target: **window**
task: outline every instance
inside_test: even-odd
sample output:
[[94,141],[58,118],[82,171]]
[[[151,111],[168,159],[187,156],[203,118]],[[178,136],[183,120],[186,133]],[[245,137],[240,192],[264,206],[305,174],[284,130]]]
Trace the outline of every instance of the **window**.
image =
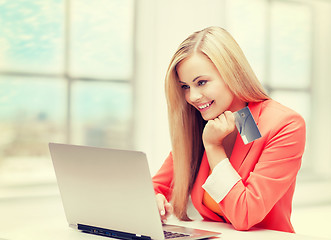
[[[312,36],[313,32],[312,25],[313,19],[311,6],[303,3],[288,1],[271,1],[269,6],[270,12],[270,29],[269,34],[270,38],[269,69],[269,75],[266,79],[265,83],[270,92],[271,97],[299,112],[304,118],[306,122],[307,132],[307,145],[309,147],[310,135],[311,97],[312,65],[313,67],[312,58],[313,51],[312,44]],[[302,166],[303,171],[309,168],[310,163],[309,158],[309,148],[306,148]]]
[[330,120],[331,114],[330,109],[327,105],[330,86],[330,68],[328,64],[330,60],[330,47],[329,43],[331,38],[330,23],[331,4],[327,1],[293,0],[252,0],[248,5],[246,0],[226,1],[227,14],[225,23],[227,27],[241,46],[258,77],[271,97],[298,112],[303,116],[306,122],[307,136],[306,147],[300,171],[298,177],[296,204],[305,205],[305,204],[330,202],[331,196],[325,189],[329,188],[330,184],[331,163],[330,158],[330,131],[326,126]]
[[0,149],[0,179],[1,185],[40,183],[54,180],[52,173],[46,171],[51,163],[48,148],[48,142],[66,142],[76,144],[125,148],[132,148],[132,81],[134,69],[133,55],[134,37],[134,0],[102,0],[92,3],[86,0],[17,0],[17,1],[0,1],[0,128],[1,132]]
[[[305,119],[307,126],[307,146],[309,146],[310,137],[311,96],[312,64],[313,45],[312,47],[313,21],[312,8],[307,4],[300,2],[276,0],[269,1],[259,0],[255,0],[248,4],[242,0],[237,0],[233,1],[228,1],[227,5],[229,9],[227,22],[231,31],[239,42],[258,77],[272,98],[278,101],[300,113]],[[308,169],[311,162],[309,158],[309,147],[307,147],[305,151],[302,170]]]

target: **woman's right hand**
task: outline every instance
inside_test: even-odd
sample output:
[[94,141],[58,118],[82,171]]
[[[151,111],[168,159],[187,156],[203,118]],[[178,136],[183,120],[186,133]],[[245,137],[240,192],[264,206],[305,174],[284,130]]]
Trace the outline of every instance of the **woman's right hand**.
[[168,217],[173,213],[173,209],[172,205],[168,202],[164,195],[159,193],[159,194],[156,195],[156,199],[158,208],[162,223],[166,223]]
[[205,149],[209,146],[222,146],[224,138],[226,137],[235,130],[236,125],[235,124],[235,119],[234,114],[230,111],[225,111],[224,113],[220,115],[216,118],[208,121],[204,128],[202,138]]

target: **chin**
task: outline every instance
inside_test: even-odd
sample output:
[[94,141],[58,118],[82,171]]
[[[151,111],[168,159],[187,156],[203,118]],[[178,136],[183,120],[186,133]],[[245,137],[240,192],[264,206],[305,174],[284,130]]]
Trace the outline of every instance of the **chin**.
[[219,116],[207,115],[202,115],[201,113],[202,118],[206,121],[213,120]]

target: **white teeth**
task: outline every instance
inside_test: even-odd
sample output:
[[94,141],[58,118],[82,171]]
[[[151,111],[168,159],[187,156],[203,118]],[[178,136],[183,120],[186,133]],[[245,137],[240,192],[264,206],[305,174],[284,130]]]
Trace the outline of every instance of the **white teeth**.
[[210,103],[208,103],[201,106],[198,106],[199,109],[203,109],[210,106]]

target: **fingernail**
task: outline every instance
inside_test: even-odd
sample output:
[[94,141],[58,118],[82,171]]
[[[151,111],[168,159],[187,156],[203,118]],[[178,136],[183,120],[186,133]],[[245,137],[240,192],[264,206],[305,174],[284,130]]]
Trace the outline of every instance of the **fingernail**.
[[160,214],[163,215],[165,214],[165,211],[163,210],[161,210]]

